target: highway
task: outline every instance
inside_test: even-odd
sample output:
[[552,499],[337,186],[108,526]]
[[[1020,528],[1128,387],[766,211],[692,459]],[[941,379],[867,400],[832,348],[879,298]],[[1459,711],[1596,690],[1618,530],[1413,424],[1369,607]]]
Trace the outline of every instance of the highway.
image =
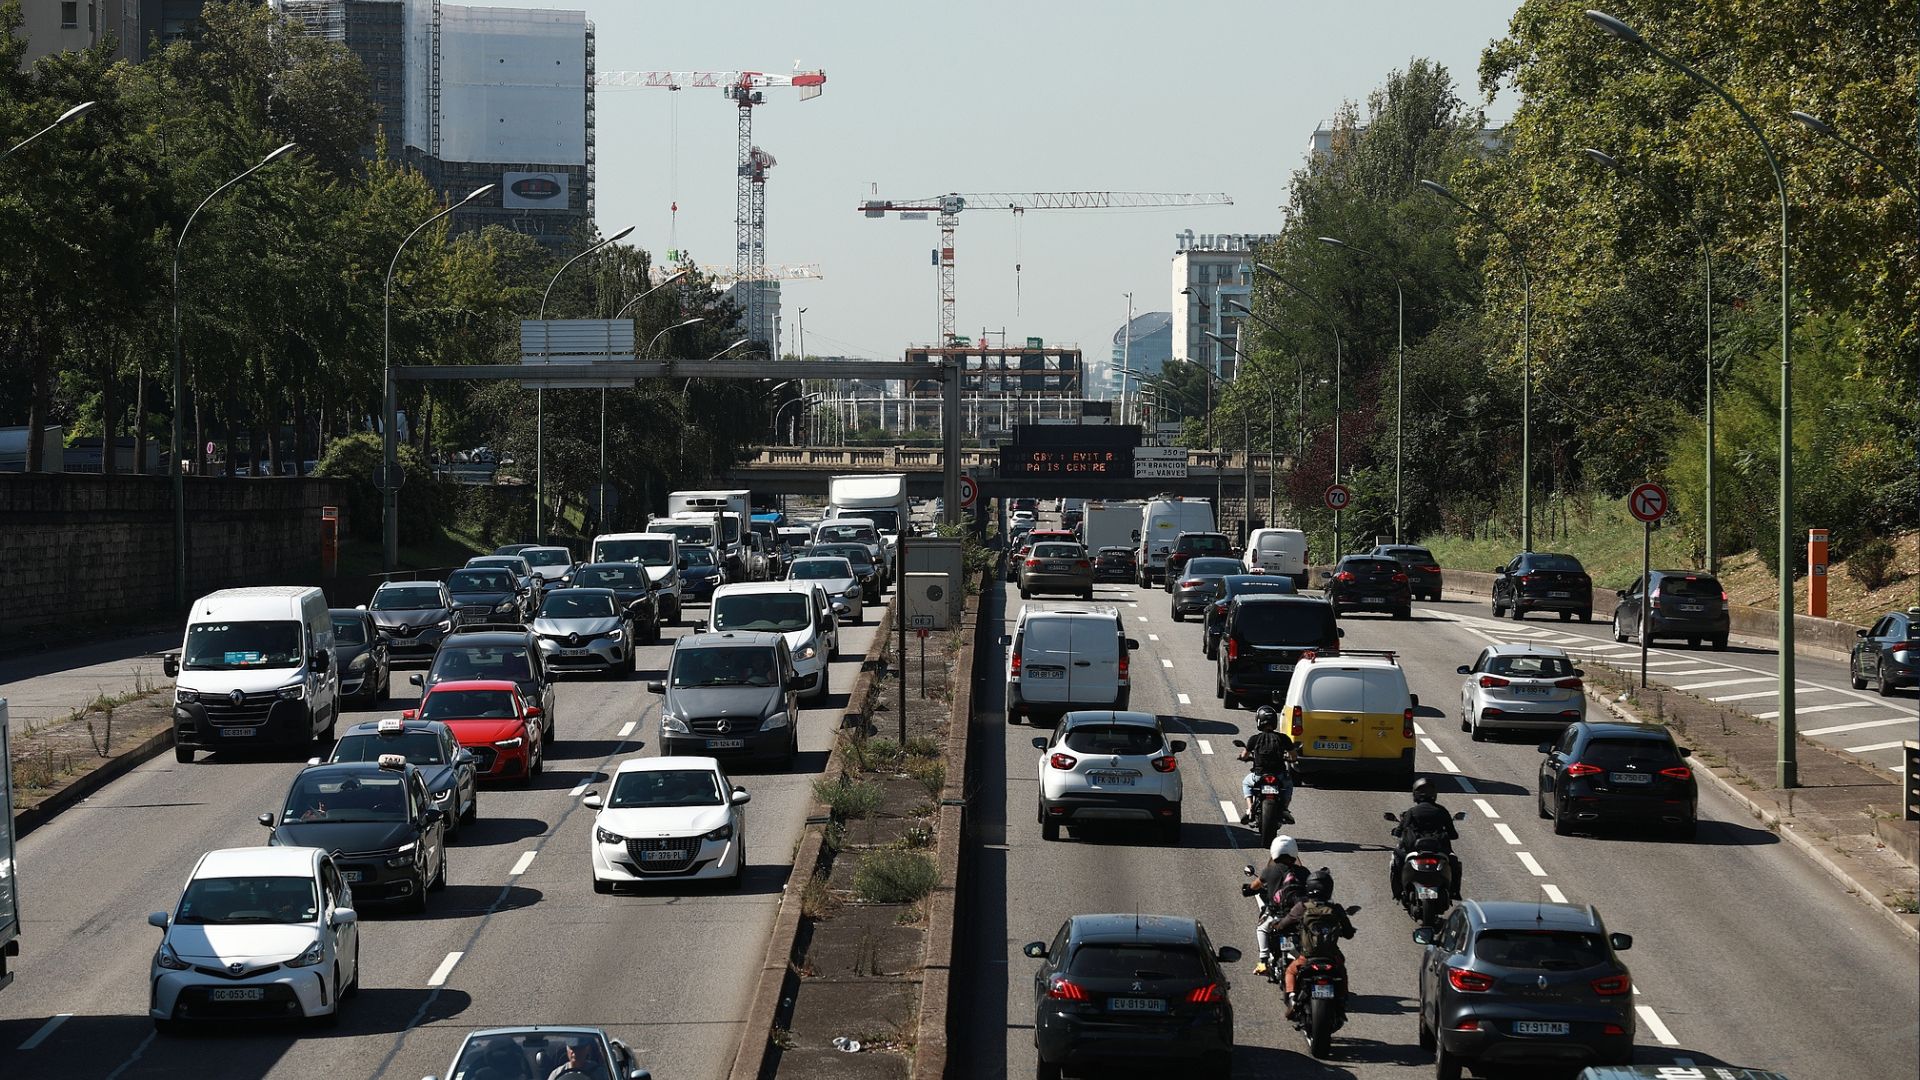
[[[1515,624],[1484,625],[1482,604],[1455,601],[1419,605],[1412,623],[1365,616],[1342,619],[1348,647],[1399,650],[1413,692],[1420,696],[1418,767],[1441,780],[1442,804],[1468,813],[1459,845],[1468,897],[1595,903],[1610,929],[1635,935],[1625,959],[1633,971],[1639,1016],[1637,1060],[1643,1063],[1728,1063],[1776,1069],[1792,1077],[1911,1078],[1920,1066],[1914,944],[1705,783],[1698,842],[1682,844],[1634,834],[1556,837],[1534,808],[1538,757],[1534,740],[1476,743],[1458,729],[1456,668]],[[1390,899],[1385,877],[1393,840],[1381,815],[1410,803],[1404,791],[1304,786],[1293,800],[1305,863],[1334,872],[1339,902],[1360,905],[1357,938],[1346,945],[1355,997],[1353,1014],[1324,1064],[1308,1058],[1304,1038],[1282,1019],[1279,989],[1254,976],[1253,902],[1239,896],[1240,865],[1265,861],[1256,833],[1232,823],[1243,773],[1230,740],[1252,733],[1251,713],[1225,710],[1214,697],[1214,667],[1201,655],[1197,625],[1172,623],[1163,591],[1103,584],[1095,602],[1117,605],[1142,648],[1133,661],[1132,707],[1172,716],[1191,742],[1183,758],[1185,827],[1179,847],[1158,846],[1122,832],[1044,843],[1034,817],[1037,754],[1031,726],[1005,726],[1002,678],[984,676],[976,716],[983,773],[965,921],[974,931],[956,954],[974,958],[955,990],[968,1005],[952,1043],[966,1054],[960,1075],[983,1078],[1032,1076],[1033,963],[1019,954],[1023,943],[1050,938],[1067,915],[1091,911],[1193,915],[1248,956],[1232,967],[1238,1076],[1399,1078],[1431,1074],[1433,1058],[1415,1045],[1416,964],[1411,921]],[[1022,601],[1004,584],[982,614],[1011,628]],[[1516,628],[1529,636],[1550,631],[1544,623]],[[987,662],[1004,662],[996,643]]]
[[[334,1030],[294,1025],[156,1037],[146,1012],[148,966],[159,935],[144,921],[149,911],[171,909],[194,859],[206,850],[265,842],[255,815],[279,806],[299,759],[240,760],[204,755],[192,766],[157,757],[25,838],[19,851],[24,927],[15,985],[0,994],[0,1074],[11,1080],[90,1078],[414,1078],[442,1073],[467,1030],[525,1023],[592,1023],[627,1041],[657,1076],[674,1080],[713,1080],[727,1074],[807,807],[879,611],[870,606],[866,625],[844,627],[824,706],[805,709],[800,728],[802,752],[791,771],[739,769],[735,779],[750,791],[747,881],[738,893],[712,886],[601,896],[591,891],[587,847],[593,818],[578,796],[625,756],[654,754],[660,698],[645,692],[644,681],[661,676],[670,645],[644,647],[635,675],[621,679],[561,675],[556,713],[557,736],[543,775],[528,788],[483,789],[479,820],[449,846],[449,885],[420,917],[367,910],[362,935],[363,993],[346,1004]],[[349,719],[394,715],[411,702],[397,700]],[[397,674],[395,692],[408,699],[417,692]]]

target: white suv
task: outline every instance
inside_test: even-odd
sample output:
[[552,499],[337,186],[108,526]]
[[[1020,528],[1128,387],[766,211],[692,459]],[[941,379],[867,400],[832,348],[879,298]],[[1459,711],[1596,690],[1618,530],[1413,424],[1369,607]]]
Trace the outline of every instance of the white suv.
[[357,917],[350,890],[327,853],[319,848],[274,846],[217,850],[203,855],[191,873],[174,912],[153,912],[148,922],[164,932],[150,968],[150,1015],[158,1031],[167,1032],[182,1021],[313,1018],[330,1025],[337,1017],[339,1000],[357,993],[360,975]]
[[1051,737],[1034,737],[1033,744],[1040,752],[1038,814],[1043,840],[1058,840],[1060,826],[1109,821],[1140,822],[1154,828],[1167,844],[1179,843],[1183,784],[1175,755],[1185,750],[1185,741],[1168,739],[1155,714],[1125,711],[1076,711],[1065,715]]
[[1530,644],[1493,644],[1482,651],[1473,665],[1456,669],[1462,676],[1460,719],[1462,730],[1470,733],[1475,742],[1484,740],[1490,730],[1551,730],[1555,735],[1569,724],[1585,720],[1584,673],[1560,647]]

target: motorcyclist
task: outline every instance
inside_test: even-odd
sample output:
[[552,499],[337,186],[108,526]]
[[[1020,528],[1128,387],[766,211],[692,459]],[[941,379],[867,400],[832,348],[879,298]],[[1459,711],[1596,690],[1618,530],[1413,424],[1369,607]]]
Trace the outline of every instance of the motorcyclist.
[[1452,850],[1452,841],[1459,839],[1452,814],[1437,802],[1437,792],[1430,778],[1420,776],[1412,786],[1413,805],[1403,813],[1392,833],[1400,839],[1390,865],[1390,881],[1392,896],[1397,902],[1402,896],[1401,867],[1407,855],[1417,849],[1447,854],[1450,865],[1450,890],[1452,899],[1460,899],[1461,863]]
[[[1336,942],[1340,939],[1351,939],[1357,933],[1344,909],[1332,903],[1334,881],[1329,869],[1322,867],[1308,876],[1303,895],[1273,929],[1277,933],[1303,936],[1295,958],[1286,968],[1283,983],[1287,1005],[1285,1015],[1291,1021],[1295,1016],[1293,997],[1297,971],[1310,958],[1327,958],[1344,965],[1344,957]],[[1305,939],[1303,931],[1323,921],[1330,923],[1335,932],[1318,945]]]
[[1242,824],[1252,824],[1257,810],[1254,792],[1263,775],[1273,775],[1281,779],[1284,823],[1292,823],[1293,817],[1284,811],[1290,805],[1293,783],[1287,766],[1295,751],[1294,743],[1287,735],[1279,731],[1279,714],[1271,705],[1259,707],[1255,715],[1257,733],[1248,739],[1238,759],[1251,762],[1253,767],[1243,780],[1242,787],[1247,809],[1241,820]]
[[1242,884],[1243,896],[1261,896],[1263,903],[1262,917],[1256,928],[1259,961],[1255,969],[1255,975],[1266,975],[1272,967],[1275,955],[1271,947],[1272,933],[1282,914],[1289,910],[1303,893],[1308,875],[1305,867],[1299,862],[1297,840],[1285,834],[1276,836],[1269,848],[1270,861],[1252,880]]

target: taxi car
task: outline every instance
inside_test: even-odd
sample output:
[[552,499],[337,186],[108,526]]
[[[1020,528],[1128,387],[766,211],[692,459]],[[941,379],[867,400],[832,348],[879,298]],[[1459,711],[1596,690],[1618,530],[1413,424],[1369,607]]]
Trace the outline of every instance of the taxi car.
[[1414,710],[1419,700],[1409,692],[1405,675],[1392,651],[1342,650],[1338,656],[1305,655],[1294,667],[1282,713],[1297,750],[1299,774],[1370,771],[1392,774],[1403,788],[1411,785],[1414,775]]
[[332,852],[343,881],[352,886],[360,902],[398,902],[415,912],[426,911],[426,891],[444,889],[446,882],[445,815],[432,806],[421,772],[399,754],[385,754],[376,762],[347,762],[306,767],[294,778],[280,812],[260,814],[258,823],[271,830],[269,846],[317,848]]
[[[389,718],[354,725],[339,737],[325,763],[378,761],[384,754],[399,753],[422,772],[432,804],[446,816],[449,839],[458,834],[460,827],[477,820],[477,777],[474,755],[460,746],[456,736],[446,724],[432,720]],[[309,760],[310,766],[324,763],[318,758]]]

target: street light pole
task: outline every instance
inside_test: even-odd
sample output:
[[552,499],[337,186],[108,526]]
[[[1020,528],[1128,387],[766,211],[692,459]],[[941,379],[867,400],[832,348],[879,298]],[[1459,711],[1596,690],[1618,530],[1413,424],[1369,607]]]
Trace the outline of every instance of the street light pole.
[[[1317,297],[1285,277],[1267,263],[1255,263],[1256,270],[1267,274],[1304,299],[1326,318],[1336,344],[1336,359],[1334,376],[1335,398],[1333,483],[1340,482],[1342,459],[1342,394],[1343,344],[1337,321],[1331,308]],[[1342,554],[1342,511],[1335,509],[1334,514],[1334,546],[1331,558],[1337,562]]]
[[76,119],[96,105],[96,101],[88,100],[69,108],[51,123],[0,154],[0,162],[31,143],[59,127]]
[[[1254,486],[1250,419],[1243,409],[1243,441],[1244,447],[1243,474],[1243,516],[1245,527],[1243,542],[1250,540],[1252,531],[1252,511]],[[1252,360],[1237,347],[1238,331],[1233,345],[1220,335],[1210,331],[1205,334],[1223,348],[1231,350],[1239,360],[1238,372],[1245,372],[1252,368]]]
[[[1403,543],[1404,377],[1405,343],[1404,328],[1404,293],[1400,277],[1396,272],[1394,276],[1397,305],[1396,404],[1393,532],[1395,544]],[[1319,240],[1384,266],[1388,265],[1379,256],[1334,237],[1322,236]]]
[[1778,652],[1777,783],[1780,788],[1798,787],[1795,698],[1793,555],[1792,413],[1790,211],[1783,171],[1769,141],[1747,110],[1725,89],[1689,65],[1653,45],[1625,22],[1599,10],[1588,9],[1585,16],[1611,35],[1639,47],[1717,96],[1733,110],[1759,145],[1775,182],[1780,212],[1780,256],[1781,362],[1779,428],[1779,475],[1777,547],[1778,583]]
[[[189,215],[176,238],[172,259],[171,284],[173,347],[173,394],[169,469],[172,480],[172,496],[174,516],[175,574],[175,607],[185,607],[187,603],[187,538],[184,502],[183,445],[184,364],[180,312],[179,272],[181,252],[186,236],[198,214],[215,198],[262,168],[293,150],[297,144],[290,142],[274,150],[257,163],[219,186],[202,200]],[[46,130],[77,114],[82,107],[75,107]]]
[[[1268,494],[1267,521],[1271,524],[1276,518],[1276,452],[1277,396],[1268,379],[1269,406],[1267,442],[1268,454]],[[1284,334],[1276,324],[1256,314],[1246,305],[1230,300],[1225,305],[1230,310],[1234,310],[1265,327],[1276,334]],[[1295,468],[1299,467],[1297,454]],[[1297,369],[1299,362],[1297,356],[1295,361]]]
[[397,499],[398,485],[393,481],[398,468],[395,428],[397,416],[397,389],[392,374],[390,343],[391,303],[391,283],[400,255],[417,235],[435,222],[492,191],[496,185],[488,184],[475,190],[459,202],[443,208],[415,227],[397,247],[386,274],[383,295],[383,395],[382,428],[383,432],[382,508],[383,568],[388,574],[397,569],[398,546]]
[[[536,464],[534,540],[540,542],[543,510],[544,385],[536,388]],[[546,306],[552,290],[561,274],[575,262],[623,238],[634,231],[634,226],[628,226],[617,233],[604,238],[566,260],[555,272],[543,294],[537,319],[544,324]],[[542,325],[542,359],[548,355],[549,329]],[[601,480],[604,486],[604,470]],[[604,466],[604,445],[602,451]]]

